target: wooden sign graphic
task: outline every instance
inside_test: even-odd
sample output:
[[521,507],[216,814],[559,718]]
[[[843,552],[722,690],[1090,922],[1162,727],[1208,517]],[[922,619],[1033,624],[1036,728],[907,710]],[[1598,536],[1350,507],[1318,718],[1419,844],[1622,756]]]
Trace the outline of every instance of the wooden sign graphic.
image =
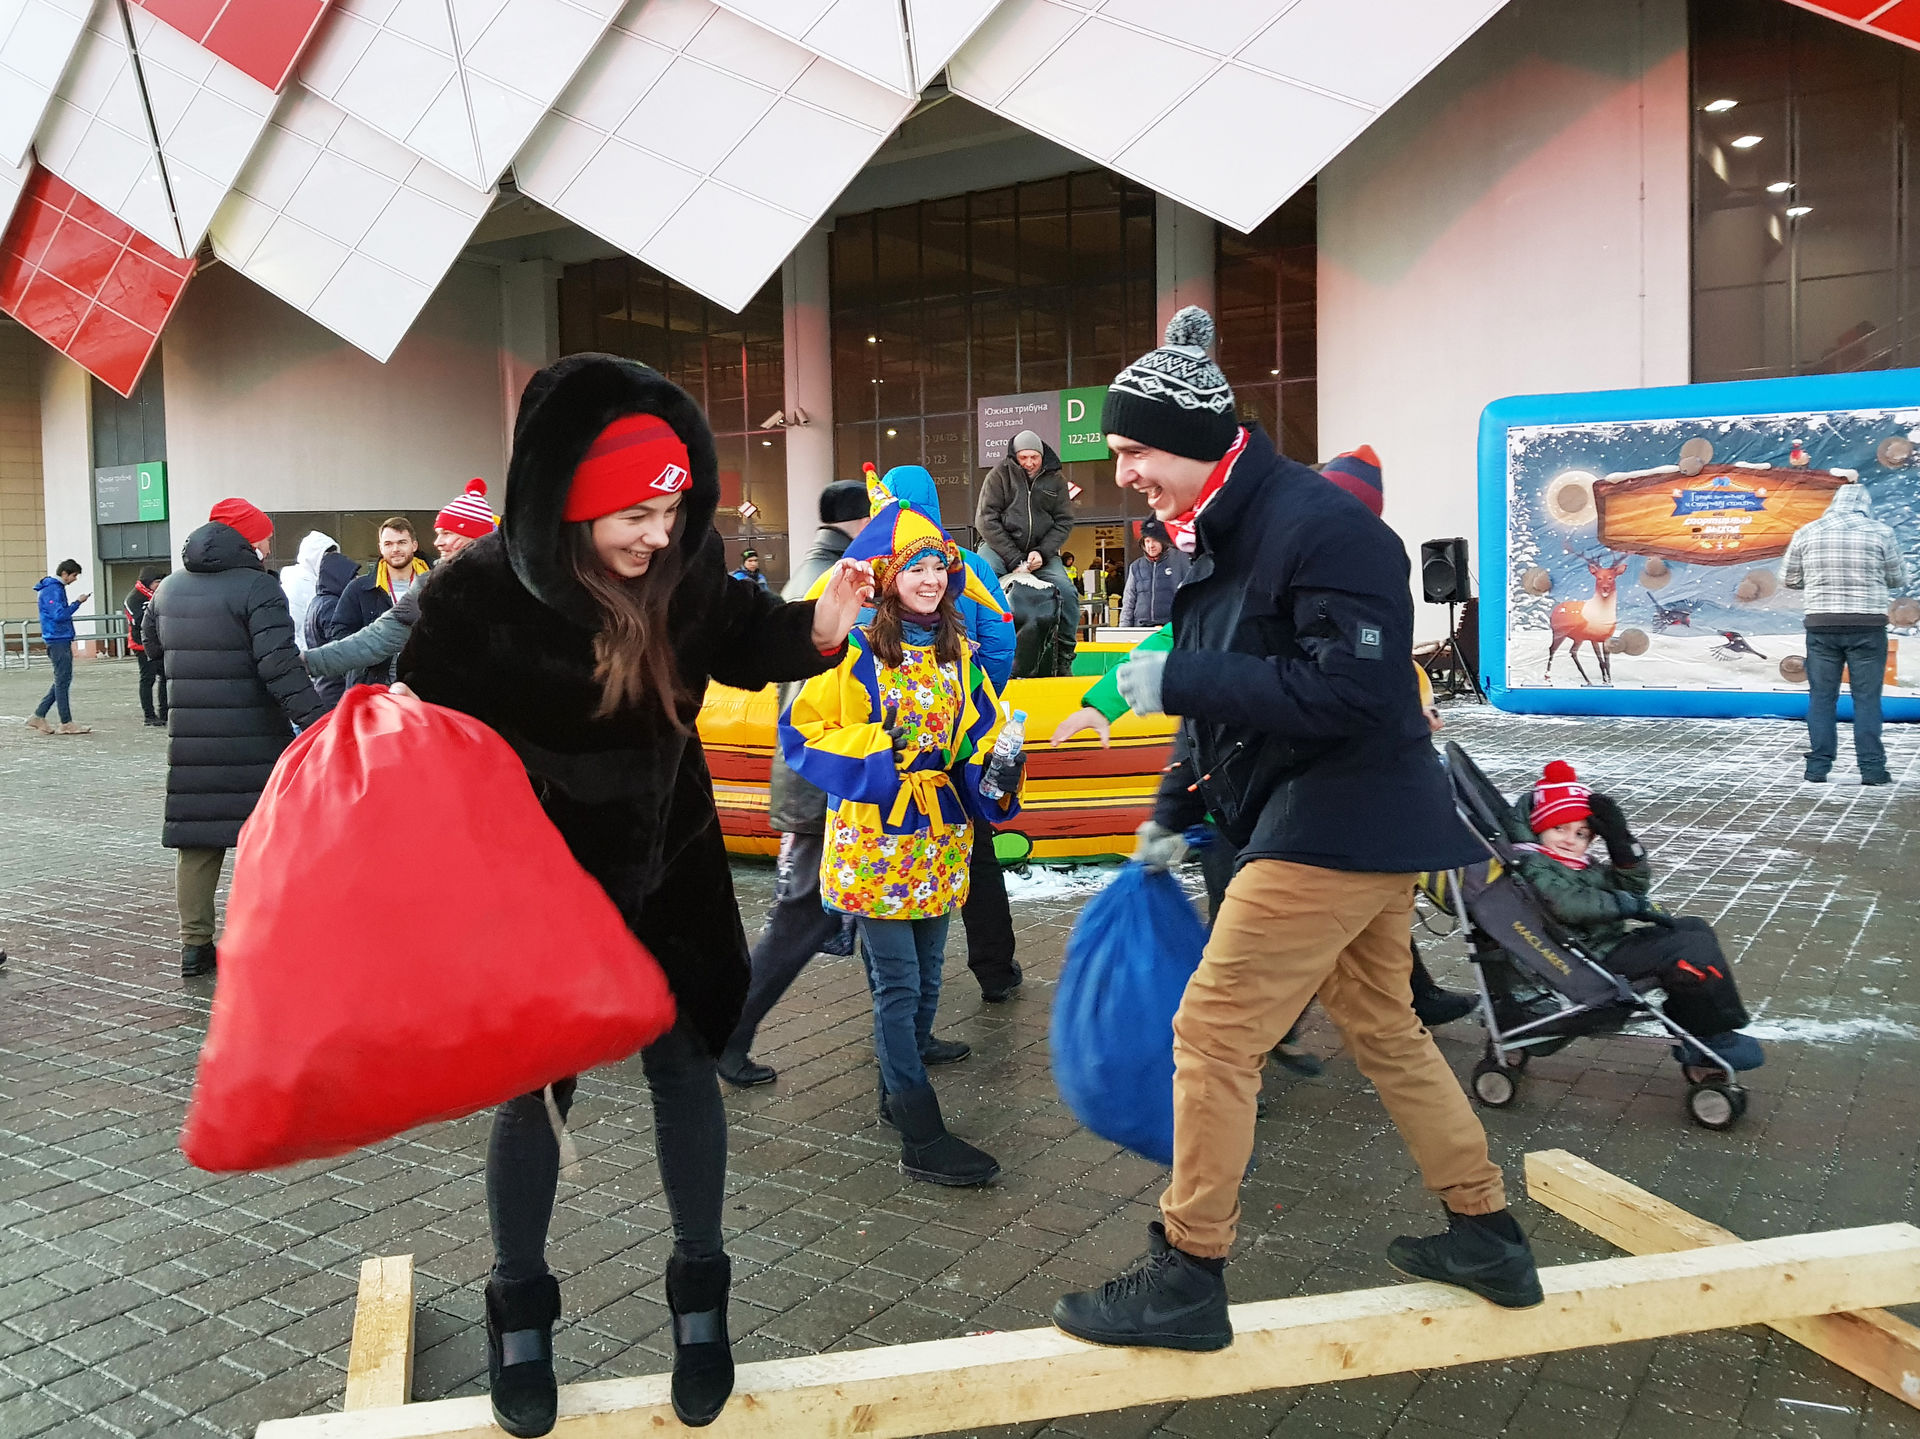
[[1611,550],[1711,566],[1740,564],[1782,556],[1796,530],[1825,513],[1834,492],[1850,478],[1830,471],[1774,467],[1709,465],[1692,477],[1674,469],[1632,476],[1612,477],[1593,484],[1599,544]]

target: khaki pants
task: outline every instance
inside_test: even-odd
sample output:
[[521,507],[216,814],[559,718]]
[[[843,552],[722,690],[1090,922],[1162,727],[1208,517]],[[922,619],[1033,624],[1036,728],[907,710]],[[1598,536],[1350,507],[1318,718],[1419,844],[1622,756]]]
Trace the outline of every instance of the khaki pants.
[[1169,1241],[1201,1258],[1225,1257],[1231,1249],[1239,1216],[1238,1190],[1252,1152],[1261,1071],[1267,1055],[1316,995],[1391,1115],[1430,1189],[1455,1213],[1484,1214],[1505,1207],[1501,1170],[1489,1160],[1486,1135],[1453,1073],[1410,1006],[1412,876],[1334,871],[1274,860],[1253,860],[1241,867],[1228,889],[1201,963],[1188,986],[1174,1021],[1174,1169],[1160,1202]]
[[216,893],[226,852],[223,848],[183,848],[177,849],[176,889],[182,944],[189,946],[206,944],[214,941],[216,920]]

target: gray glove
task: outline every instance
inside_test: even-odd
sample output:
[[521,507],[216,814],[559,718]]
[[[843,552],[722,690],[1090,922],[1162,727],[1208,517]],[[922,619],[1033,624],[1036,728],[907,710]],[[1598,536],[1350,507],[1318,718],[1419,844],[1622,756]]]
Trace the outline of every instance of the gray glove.
[[1168,651],[1135,651],[1120,666],[1116,674],[1117,687],[1133,712],[1142,716],[1163,713],[1162,691],[1164,671],[1169,655]]
[[1189,847],[1182,832],[1169,829],[1149,819],[1136,830],[1137,842],[1132,859],[1151,873],[1165,872],[1177,867],[1185,860]]

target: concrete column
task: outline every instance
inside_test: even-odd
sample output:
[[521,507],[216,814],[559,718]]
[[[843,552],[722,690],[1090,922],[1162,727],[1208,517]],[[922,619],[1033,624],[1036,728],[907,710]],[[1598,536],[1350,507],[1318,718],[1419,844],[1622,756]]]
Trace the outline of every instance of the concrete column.
[[558,262],[545,258],[505,264],[500,271],[502,310],[500,357],[506,449],[510,454],[512,433],[520,396],[531,375],[559,358],[559,304],[557,288],[562,268]]
[[[95,599],[84,612],[96,613],[99,605],[112,605],[105,589],[96,550],[93,504],[91,433],[91,376],[77,364],[48,348],[40,367],[40,434],[47,561],[46,574],[63,558],[75,558],[85,567],[80,592],[93,592]],[[177,521],[172,528],[175,545],[185,534]]]
[[[790,555],[802,554],[817,525],[819,495],[834,480],[829,261],[829,233],[822,228],[809,231],[783,264],[784,366],[787,501]],[[807,423],[797,423],[803,413]]]
[[31,613],[33,585],[45,574],[46,537],[39,387],[45,345],[22,327],[0,324],[0,596],[0,617],[13,618]]
[[1215,299],[1215,221],[1171,198],[1156,195],[1156,344],[1173,314],[1188,305],[1198,305],[1213,314]]

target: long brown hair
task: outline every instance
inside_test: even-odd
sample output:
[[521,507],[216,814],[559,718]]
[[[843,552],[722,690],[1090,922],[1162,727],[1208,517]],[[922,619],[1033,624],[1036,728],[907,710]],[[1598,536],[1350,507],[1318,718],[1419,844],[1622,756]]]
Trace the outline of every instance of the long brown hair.
[[595,679],[601,686],[601,698],[593,717],[601,718],[654,701],[677,730],[687,731],[678,706],[683,697],[668,628],[668,608],[683,567],[679,545],[684,514],[677,516],[668,545],[653,554],[647,573],[627,581],[608,573],[594,549],[591,521],[569,524],[568,557],[574,578],[594,601],[602,620],[594,639]]
[[[897,667],[904,662],[903,627],[906,613],[896,585],[890,584],[875,608],[874,618],[867,627],[869,647],[880,662],[889,667]],[[913,616],[913,623],[930,624],[936,630],[935,655],[940,665],[956,664],[962,659],[964,626],[958,614],[952,571],[934,616]]]

